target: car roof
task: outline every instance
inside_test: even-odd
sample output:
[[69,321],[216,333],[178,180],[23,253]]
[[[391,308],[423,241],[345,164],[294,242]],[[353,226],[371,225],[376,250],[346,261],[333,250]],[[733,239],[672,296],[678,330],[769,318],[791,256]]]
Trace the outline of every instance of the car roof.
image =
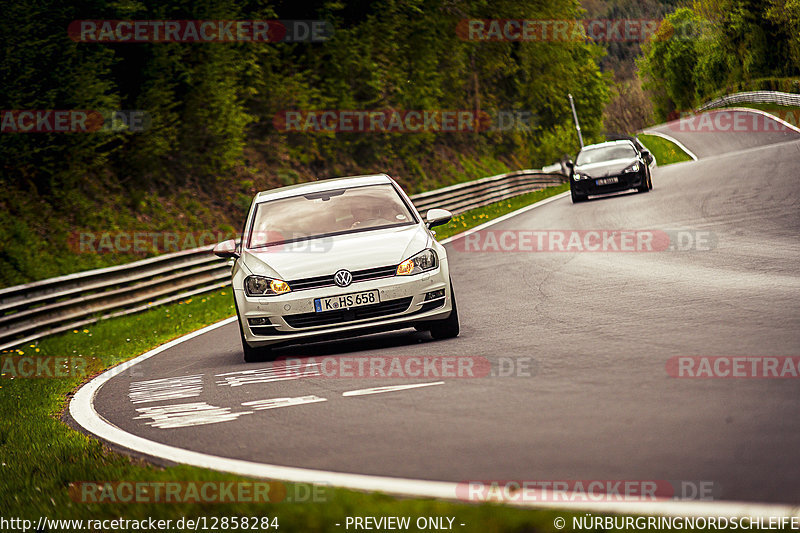
[[393,183],[393,181],[387,174],[376,174],[372,175],[368,175],[345,177],[326,179],[302,183],[268,190],[260,192],[256,195],[255,201],[260,202],[304,194],[319,192],[335,189],[348,188],[361,186]]
[[584,146],[581,151],[603,147],[618,145],[623,144],[631,145],[635,147],[633,141],[626,139],[610,141],[591,145]]

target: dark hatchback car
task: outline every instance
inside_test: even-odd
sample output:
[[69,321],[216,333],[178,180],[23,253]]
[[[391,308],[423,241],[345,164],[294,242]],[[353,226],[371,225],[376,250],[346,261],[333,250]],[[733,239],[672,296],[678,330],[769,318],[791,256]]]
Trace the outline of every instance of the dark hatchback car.
[[648,150],[638,148],[632,140],[618,140],[593,145],[585,146],[579,153],[574,163],[566,163],[570,170],[570,189],[573,203],[584,201],[590,196],[636,189],[640,192],[647,192],[653,188],[649,164],[653,159]]

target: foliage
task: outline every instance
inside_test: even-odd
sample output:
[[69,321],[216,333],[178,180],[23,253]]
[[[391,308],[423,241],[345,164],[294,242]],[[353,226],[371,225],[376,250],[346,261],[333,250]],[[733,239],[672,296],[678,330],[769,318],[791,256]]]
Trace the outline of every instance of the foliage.
[[787,88],[797,91],[800,72],[800,3],[795,0],[696,0],[691,8],[682,8],[667,16],[656,35],[643,46],[643,57],[638,61],[645,88],[650,91],[657,119],[663,120],[680,111],[687,111],[719,94],[746,88],[750,90],[781,90]]
[[[576,0],[560,0],[553,3],[473,0],[395,0],[266,4],[261,0],[223,0],[211,3],[185,0],[71,0],[7,0],[0,28],[4,59],[0,64],[0,110],[84,109],[89,110],[144,110],[149,118],[148,127],[140,132],[126,130],[91,133],[0,134],[1,185],[6,191],[0,199],[0,286],[108,263],[110,258],[74,257],[65,252],[65,240],[72,231],[157,229],[206,230],[225,224],[238,227],[249,197],[257,190],[324,177],[387,171],[412,193],[490,174],[492,170],[542,166],[575,149],[567,93],[574,94],[586,140],[602,139],[602,109],[607,101],[610,78],[601,74],[597,65],[604,52],[597,45],[581,42],[504,42],[464,40],[456,30],[459,22],[469,18],[576,19],[581,11]],[[71,40],[66,29],[72,21],[83,19],[124,20],[237,20],[274,19],[327,20],[334,30],[328,41],[305,43],[88,43]],[[281,110],[470,110],[477,113],[526,112],[532,119],[519,127],[476,132],[362,133],[286,132],[276,127],[275,117]],[[188,211],[185,193],[197,197],[198,203]],[[253,183],[242,191],[241,181]]]
[[639,134],[637,138],[651,153],[655,158],[658,166],[661,167],[675,163],[692,160],[688,154],[676,144],[668,140],[658,136],[645,134]]

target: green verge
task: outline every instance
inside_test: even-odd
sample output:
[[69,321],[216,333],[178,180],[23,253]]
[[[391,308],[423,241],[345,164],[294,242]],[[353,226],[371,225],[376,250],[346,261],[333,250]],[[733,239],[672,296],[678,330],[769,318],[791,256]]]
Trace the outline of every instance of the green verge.
[[658,136],[645,134],[639,134],[637,137],[646,148],[655,156],[658,166],[662,166],[685,161],[691,161],[692,159],[686,152],[673,142]]
[[730,108],[741,107],[754,109],[764,111],[773,115],[796,127],[800,126],[800,107],[796,106],[786,106],[769,103],[764,104],[754,103],[744,103],[740,104],[732,104],[725,108]]
[[727,108],[743,107],[761,110],[773,113],[792,112],[797,116],[800,111],[800,107],[796,106],[787,106],[770,103],[741,103],[737,104],[731,104],[724,107]]
[[547,198],[569,190],[569,184],[565,183],[558,186],[551,187],[514,197],[479,208],[473,209],[457,215],[447,224],[436,229],[437,240],[441,240],[509,213]]
[[[269,503],[202,504],[84,503],[72,500],[69,491],[70,483],[85,481],[169,482],[174,481],[248,481],[242,477],[194,467],[178,466],[163,468],[111,451],[100,442],[68,427],[60,418],[73,392],[88,376],[28,379],[13,376],[14,371],[7,366],[9,356],[58,357],[78,357],[87,361],[86,367],[96,373],[182,335],[234,315],[231,289],[222,289],[132,315],[102,321],[86,328],[46,338],[37,343],[2,352],[3,374],[0,380],[0,506],[4,518],[15,517],[36,521],[41,516],[57,519],[179,519],[183,517],[277,517],[281,531],[342,531],[345,516],[454,516],[457,530],[486,532],[513,531],[554,531],[553,521],[560,516],[567,520],[565,531],[571,531],[571,514],[566,512],[525,510],[492,504],[459,503],[426,499],[398,498],[378,493],[365,493],[322,486],[316,502],[297,501],[310,491],[307,485],[286,484],[288,494],[300,495],[291,502]],[[439,236],[470,227],[565,190],[561,185],[465,213],[443,229]]]

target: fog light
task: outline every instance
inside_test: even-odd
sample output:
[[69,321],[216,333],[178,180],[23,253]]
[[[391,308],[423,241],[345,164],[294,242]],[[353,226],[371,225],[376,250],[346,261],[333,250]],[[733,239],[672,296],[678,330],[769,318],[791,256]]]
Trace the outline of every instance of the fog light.
[[441,289],[439,290],[433,291],[426,293],[424,301],[428,301],[433,300],[444,297],[445,293],[445,289]]
[[253,326],[257,326],[268,325],[270,324],[269,318],[263,317],[259,318],[249,318],[248,321],[249,325]]

